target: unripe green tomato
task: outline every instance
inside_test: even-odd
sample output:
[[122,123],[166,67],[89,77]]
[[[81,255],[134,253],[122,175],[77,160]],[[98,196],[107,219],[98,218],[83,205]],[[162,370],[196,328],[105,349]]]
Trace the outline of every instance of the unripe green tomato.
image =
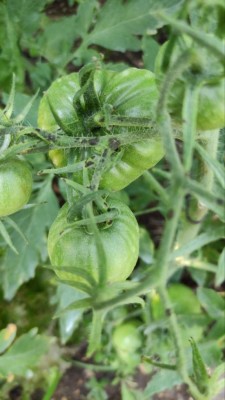
[[8,216],[20,210],[28,201],[30,197],[32,190],[32,173],[28,163],[18,158],[8,158],[0,161],[0,217]]
[[142,335],[139,329],[140,325],[140,322],[136,320],[130,320],[123,323],[115,328],[113,332],[112,339],[113,345],[117,353],[119,358],[126,364],[133,366],[137,365],[140,361],[140,355],[138,351],[142,345]]
[[[219,129],[225,127],[225,79],[220,77],[222,73],[221,66],[215,61],[209,59],[210,55],[205,54],[205,61],[207,64],[203,69],[210,70],[213,75],[213,69],[219,77],[217,82],[213,83],[204,81],[200,88],[198,100],[197,125],[197,129],[202,131]],[[180,124],[182,121],[182,107],[185,90],[185,81],[182,76],[175,81],[168,99],[168,107],[172,118]],[[162,64],[165,52],[169,42],[165,42],[161,47],[157,55],[155,67],[156,80],[160,86],[163,80],[165,71],[162,70]],[[179,48],[176,47],[173,52],[168,65],[174,64],[181,53]],[[190,45],[190,39],[186,38],[186,42]]]
[[[96,71],[94,80],[95,90],[99,101],[101,113],[105,105],[109,105],[112,109],[112,115],[119,117],[150,118],[154,118],[154,113],[158,98],[158,91],[155,82],[154,74],[146,70],[140,70],[133,67],[121,72],[116,72],[105,70]],[[156,137],[147,140],[139,141],[136,143],[124,146],[122,156],[115,161],[114,165],[107,170],[103,175],[100,183],[100,187],[113,191],[121,190],[141,175],[145,170],[154,166],[165,154],[161,139]],[[79,89],[79,80],[78,73],[73,73],[57,80],[53,83],[42,98],[39,109],[38,124],[40,128],[51,132],[56,130],[58,126],[49,105],[50,100],[54,113],[58,120],[63,122],[66,132],[71,135],[73,134],[73,129],[76,124],[79,126],[78,116],[73,105],[73,98],[75,94]],[[126,132],[127,128],[121,126],[113,127],[113,133],[115,134]],[[106,135],[106,130],[98,128],[94,130],[93,135]],[[73,179],[80,181],[80,174],[76,174]],[[139,126],[140,138],[142,134],[142,128]],[[133,128],[129,128],[127,131],[132,133]],[[61,166],[53,163],[57,167]]]
[[[67,222],[68,203],[66,203],[61,209],[57,217],[51,226],[48,237],[48,252],[51,263],[53,267],[57,267],[56,273],[60,279],[67,280],[82,281],[82,278],[75,276],[68,272],[60,271],[60,267],[70,267],[72,272],[74,267],[81,268],[95,278],[98,279],[98,269],[102,260],[99,255],[96,244],[96,235],[89,233],[86,226],[73,226],[71,230],[64,234],[63,232],[72,225]],[[110,209],[116,209],[120,212],[109,225],[105,223],[98,226],[103,248],[105,252],[106,262],[107,282],[109,283],[126,280],[132,272],[137,262],[139,251],[139,228],[135,217],[129,207],[117,200],[112,199],[107,201]]]
[[56,168],[60,168],[66,166],[67,164],[67,157],[64,150],[58,149],[53,149],[48,152],[48,155],[52,163]]

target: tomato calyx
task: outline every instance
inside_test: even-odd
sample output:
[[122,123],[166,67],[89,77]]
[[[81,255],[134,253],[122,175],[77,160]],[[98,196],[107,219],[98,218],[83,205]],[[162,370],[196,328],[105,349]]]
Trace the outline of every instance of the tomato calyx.
[[100,230],[109,228],[112,224],[114,220],[118,217],[119,211],[117,207],[112,207],[108,204],[107,197],[109,194],[109,192],[105,190],[100,190],[93,192],[88,190],[87,194],[75,199],[73,203],[69,207],[67,212],[67,216],[68,228],[64,231],[62,231],[62,235],[69,232],[76,227],[83,227],[87,229],[88,233],[93,234],[94,232],[92,228],[96,224]]

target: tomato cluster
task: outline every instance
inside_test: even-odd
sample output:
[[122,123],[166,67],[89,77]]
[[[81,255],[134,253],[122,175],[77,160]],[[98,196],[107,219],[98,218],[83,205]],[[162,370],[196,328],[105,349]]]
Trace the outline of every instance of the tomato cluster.
[[[106,70],[97,70],[94,75],[93,81],[94,89],[97,100],[97,108],[93,114],[89,115],[89,109],[83,105],[82,115],[85,121],[92,119],[96,116],[99,118],[106,108],[111,111],[109,117],[116,118],[118,122],[120,118],[127,119],[129,125],[129,118],[138,118],[140,122],[144,118],[153,119],[158,97],[158,92],[155,80],[154,74],[146,70],[140,70],[133,67],[119,73]],[[131,128],[124,126],[114,126],[110,130],[106,127],[102,128],[93,122],[93,128],[89,130],[83,126],[79,116],[79,111],[74,105],[74,96],[80,89],[79,77],[78,73],[73,73],[57,80],[52,84],[42,99],[39,110],[38,124],[40,128],[51,132],[55,130],[60,126],[64,129],[66,133],[72,135],[75,127],[80,127],[81,134],[84,136],[90,135],[97,136],[129,132],[132,134],[132,130],[138,130],[141,136],[143,128],[139,127]],[[154,166],[164,155],[163,145],[161,139],[153,137],[147,140],[140,140],[133,144],[127,145],[116,151],[107,169],[102,175],[100,187],[113,191],[121,190],[134,180],[138,178],[145,170]],[[63,150],[54,150],[50,152],[50,157],[56,167],[64,165],[68,162],[63,154]],[[81,156],[78,150],[75,156],[78,160]],[[80,180],[78,176],[74,179]]]
[[[154,166],[164,155],[164,150],[161,138],[154,136],[146,140],[141,139],[143,130],[142,120],[153,121],[158,98],[158,91],[153,72],[132,68],[119,72],[100,69],[95,69],[90,74],[84,67],[84,72],[70,74],[57,79],[44,94],[39,107],[38,123],[40,128],[46,131],[55,132],[60,128],[67,136],[86,137],[115,136],[122,133],[130,135],[134,132],[139,135],[138,140],[130,144],[112,149],[109,162],[101,173],[99,187],[110,192],[121,190],[141,175],[146,170]],[[67,216],[70,206],[67,202],[60,211],[50,230],[48,240],[48,250],[50,259],[56,273],[61,280],[83,282],[83,277],[76,275],[77,268],[81,268],[98,281],[101,262],[96,240],[100,240],[105,254],[106,279],[107,283],[123,281],[130,275],[137,261],[139,250],[139,233],[137,221],[129,208],[124,203],[112,199],[109,195],[106,200],[107,210],[116,209],[118,214],[112,221],[98,224],[99,238],[97,239],[87,226],[76,226],[76,219],[69,221]],[[70,151],[61,149],[49,151],[49,156],[55,167],[67,166]],[[83,151],[78,148],[73,151],[74,163],[92,156],[98,157],[98,147]],[[73,174],[73,180],[84,185],[83,172]],[[89,169],[86,173],[89,183],[93,175],[93,170]],[[94,213],[96,217],[100,212],[94,203]],[[136,125],[131,123],[136,120]]]

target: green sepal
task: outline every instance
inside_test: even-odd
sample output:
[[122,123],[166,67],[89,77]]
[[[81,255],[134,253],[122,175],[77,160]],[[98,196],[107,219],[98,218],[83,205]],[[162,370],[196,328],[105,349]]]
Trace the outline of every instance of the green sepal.
[[97,283],[95,279],[86,271],[81,268],[75,267],[59,267],[59,268],[52,266],[54,267],[48,268],[54,270],[55,272],[59,271],[60,272],[66,272],[72,274],[70,275],[78,276],[82,278],[89,284],[90,284],[90,287],[92,287],[96,286]]
[[72,205],[69,209],[67,214],[67,218],[68,222],[73,222],[76,218],[80,216],[82,212],[84,206],[93,201],[100,195],[101,196],[108,194],[109,192],[105,190],[100,190],[98,191],[89,193],[83,196]]
[[3,223],[3,222],[0,221],[0,233],[5,241],[11,249],[12,251],[18,255],[19,254],[17,250],[13,244],[9,234],[8,233]]
[[92,293],[92,289],[87,284],[80,282],[75,281],[68,279],[62,279],[58,278],[57,281],[66,285],[68,285],[75,288],[80,291],[89,294],[91,297]]
[[66,307],[64,309],[57,312],[55,314],[53,317],[53,319],[59,318],[60,317],[69,311],[81,309],[87,309],[91,307],[91,299],[92,298],[88,297],[80,300],[78,300],[72,303]]

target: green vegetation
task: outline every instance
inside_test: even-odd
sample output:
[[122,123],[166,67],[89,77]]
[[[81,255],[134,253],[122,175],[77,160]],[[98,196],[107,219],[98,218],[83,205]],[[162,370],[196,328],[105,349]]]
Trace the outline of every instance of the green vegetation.
[[[64,394],[63,376],[70,373],[69,366],[74,365],[76,377],[71,380],[71,394],[84,371],[92,370],[89,380],[85,379],[81,391],[88,400],[114,399],[131,400],[150,400],[154,395],[184,383],[190,396],[197,400],[212,400],[224,387],[224,321],[225,299],[224,203],[225,191],[224,147],[225,121],[224,36],[223,23],[225,7],[222,1],[192,0],[61,0],[1,0],[0,5],[0,295],[0,395],[2,400],[11,400],[13,391],[19,389],[18,399],[27,400],[39,391],[41,400],[50,400]],[[146,384],[141,386],[138,378],[143,375]]]

